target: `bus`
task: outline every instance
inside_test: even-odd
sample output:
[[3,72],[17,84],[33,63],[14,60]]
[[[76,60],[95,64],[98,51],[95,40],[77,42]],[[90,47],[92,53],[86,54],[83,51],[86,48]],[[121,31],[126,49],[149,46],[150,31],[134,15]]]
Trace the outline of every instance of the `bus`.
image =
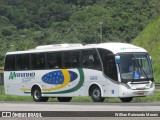
[[72,97],[77,96],[90,96],[94,102],[103,102],[105,98],[119,98],[123,102],[131,102],[134,97],[143,97],[154,94],[155,86],[153,73],[152,66],[152,60],[147,51],[140,47],[133,45],[125,43],[101,43],[99,44],[90,44],[86,45],[78,44],[61,44],[45,45],[39,46],[34,49],[23,51],[8,52],[5,57],[4,78],[5,93],[11,95],[28,96],[32,96],[35,102],[46,102],[50,97],[57,98],[59,102],[67,102],[71,101]]

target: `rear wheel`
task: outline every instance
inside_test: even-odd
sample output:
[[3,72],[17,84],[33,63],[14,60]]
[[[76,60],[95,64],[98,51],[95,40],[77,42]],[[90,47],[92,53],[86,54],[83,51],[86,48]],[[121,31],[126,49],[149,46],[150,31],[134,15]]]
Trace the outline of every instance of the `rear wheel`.
[[133,97],[127,97],[125,98],[121,98],[119,99],[123,102],[131,102],[133,99]]
[[61,102],[70,102],[72,98],[73,97],[57,97],[58,101]]
[[101,91],[99,87],[97,86],[93,88],[92,87],[91,93],[91,97],[94,102],[103,102],[105,98],[101,97]]
[[40,88],[37,87],[33,89],[32,94],[33,100],[36,102],[47,102],[49,98],[47,97],[42,97]]

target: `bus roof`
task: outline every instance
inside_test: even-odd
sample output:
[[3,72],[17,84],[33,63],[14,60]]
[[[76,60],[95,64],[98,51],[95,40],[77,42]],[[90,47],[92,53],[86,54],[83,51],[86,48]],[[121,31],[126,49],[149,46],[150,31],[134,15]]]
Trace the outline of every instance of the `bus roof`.
[[131,44],[125,43],[101,43],[103,44],[99,44],[98,47],[104,48],[109,50],[113,52],[114,54],[118,53],[131,52],[148,52],[146,50],[142,48]]
[[113,43],[108,43],[92,44],[83,45],[81,44],[60,44],[46,45],[38,46],[34,49],[32,49],[24,51],[19,51],[9,52],[6,54],[17,54],[32,53],[40,52],[55,51],[73,50],[80,49],[96,48],[102,48],[110,51],[114,53],[114,54],[118,53],[131,52],[147,52],[146,50],[142,48],[131,44],[123,43],[115,43],[111,42]]

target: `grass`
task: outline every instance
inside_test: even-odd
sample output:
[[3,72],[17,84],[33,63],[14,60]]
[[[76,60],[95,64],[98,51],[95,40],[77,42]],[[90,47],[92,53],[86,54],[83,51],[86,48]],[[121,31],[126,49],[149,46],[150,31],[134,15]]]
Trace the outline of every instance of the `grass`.
[[[27,102],[33,102],[32,97],[30,96],[22,96],[6,95],[4,94],[4,90],[3,86],[0,86],[0,101],[14,101],[18,102],[22,101]],[[156,102],[160,101],[160,90],[156,90],[154,95],[149,96],[145,97],[135,97],[132,102]],[[72,100],[74,102],[93,102],[91,98],[92,97],[73,97]],[[121,102],[119,98],[106,98],[104,102],[112,102],[110,103],[117,102]],[[50,97],[49,102],[58,102],[56,98],[51,98]]]

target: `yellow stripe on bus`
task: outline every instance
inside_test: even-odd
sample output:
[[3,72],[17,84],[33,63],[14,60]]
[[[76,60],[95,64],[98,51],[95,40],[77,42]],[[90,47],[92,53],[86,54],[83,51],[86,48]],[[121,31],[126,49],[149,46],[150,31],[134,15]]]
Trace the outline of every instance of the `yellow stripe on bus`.
[[20,88],[21,90],[26,91],[30,91],[32,89],[30,88]]

